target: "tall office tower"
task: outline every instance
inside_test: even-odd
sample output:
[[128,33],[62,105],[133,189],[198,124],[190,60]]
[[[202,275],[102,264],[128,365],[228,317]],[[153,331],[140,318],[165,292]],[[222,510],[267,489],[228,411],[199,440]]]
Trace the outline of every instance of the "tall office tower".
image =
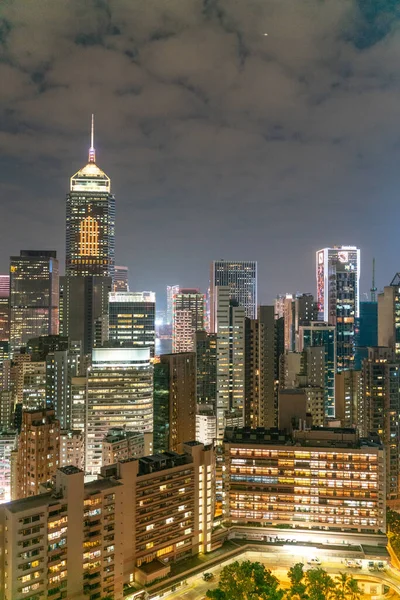
[[400,273],[396,273],[389,286],[385,286],[383,293],[378,293],[378,345],[392,348],[396,356],[400,358]]
[[228,286],[215,286],[213,294],[215,321],[215,331],[217,338],[217,382],[216,405],[217,429],[217,439],[222,440],[227,418],[234,416],[243,422],[244,416],[245,394],[245,308],[230,298],[231,291]]
[[197,331],[195,335],[196,364],[197,386],[197,403],[202,406],[206,405],[211,407],[215,412],[217,376],[217,338],[216,334],[209,334],[205,331]]
[[260,306],[258,310],[258,320],[246,319],[245,344],[245,421],[247,426],[254,427],[277,427],[278,412],[277,397],[277,384],[279,377],[279,360],[283,350],[283,318],[275,319],[275,306]]
[[399,386],[400,370],[400,364],[396,361],[394,352],[391,348],[377,347],[368,349],[368,359],[363,361],[362,378],[363,387],[362,402],[358,412],[358,418],[362,435],[368,435],[372,432],[378,434],[385,446],[386,468],[386,493],[387,499],[398,499],[400,492],[400,460],[399,451],[400,435],[398,417],[400,410],[400,390]]
[[72,340],[82,342],[83,354],[89,354],[93,347],[102,345],[108,339],[108,324],[109,296],[112,286],[111,277],[79,276],[72,277],[61,277],[60,298],[63,309],[63,318],[61,331],[62,335],[67,336]]
[[[155,427],[155,435],[158,445],[157,451],[180,451],[185,439],[195,439],[196,431],[196,353],[176,353],[160,355],[160,363],[155,366],[155,395],[154,399]],[[159,447],[163,443],[167,443],[166,448]],[[166,423],[162,422],[166,418]]]
[[155,343],[155,292],[112,292],[109,296],[109,341],[115,346],[136,347],[141,348],[146,347],[150,348],[151,357],[154,357]]
[[39,493],[40,484],[49,482],[55,474],[59,464],[60,442],[60,426],[53,409],[42,408],[23,412],[22,427],[18,442],[17,475],[17,499],[35,495]]
[[360,250],[353,246],[337,246],[320,250],[316,254],[317,298],[320,319],[336,327],[337,353],[337,371],[354,368],[355,346],[355,322],[359,315],[359,309],[360,295],[359,291],[360,269]]
[[239,305],[245,309],[245,316],[252,319],[257,317],[257,261],[229,261],[221,260],[219,261],[213,261],[211,265],[210,286],[210,332],[216,332],[216,301],[215,296],[217,287],[228,287],[230,291],[230,300],[236,301]]
[[[378,543],[385,545],[386,522],[384,488],[384,450],[379,441],[360,440],[354,430],[339,428],[315,428],[303,431],[295,431],[293,437],[280,431],[260,429],[256,432],[247,428],[226,431],[224,442],[225,464],[225,517],[228,522],[244,525],[297,526],[320,530],[326,530],[364,533],[365,529],[374,534]],[[298,501],[304,506],[304,510],[298,510]],[[311,461],[313,470],[305,468]],[[255,482],[261,482],[260,488]]]
[[92,364],[88,371],[86,407],[85,447],[86,459],[86,472],[92,475],[99,474],[102,463],[102,442],[110,427],[124,427],[129,431],[139,431],[143,433],[153,433],[153,368],[150,361],[150,348],[94,348],[92,354]]
[[69,350],[56,350],[47,354],[46,359],[46,401],[48,406],[52,406],[63,430],[72,428],[72,413],[71,386],[72,378],[79,376],[80,366],[80,357],[72,348]]
[[10,275],[0,275],[0,341],[9,341],[10,335],[9,327],[10,313],[9,307],[10,287]]
[[10,261],[10,341],[12,352],[27,343],[29,339],[41,335],[58,334],[59,326],[59,277],[58,262],[55,251],[37,250],[39,251],[23,250],[19,256],[11,256]]
[[294,333],[294,350],[299,352],[299,326],[308,324],[309,322],[318,320],[318,314],[317,305],[312,294],[306,293],[301,294],[296,294],[294,301],[294,325],[293,329]]
[[22,406],[24,410],[30,410],[34,409],[45,408],[46,404],[46,361],[39,361],[23,364],[24,377],[23,378],[23,391]]
[[320,321],[312,322],[308,325],[300,326],[299,341],[300,352],[306,350],[310,347],[324,347],[324,380],[323,385],[325,393],[325,417],[330,418],[335,417],[335,386],[336,358],[337,354],[336,347],[335,326]]
[[173,300],[175,295],[179,293],[180,286],[178,285],[175,285],[171,286],[167,286],[167,301],[166,324],[168,325],[172,325],[173,315]]
[[276,318],[284,318],[284,348],[288,351],[293,351],[295,347],[295,330],[294,307],[294,303],[293,294],[288,294],[276,296],[275,305],[275,312]]
[[7,431],[3,430],[0,434],[0,504],[11,501],[11,454],[16,446],[16,431]]
[[[336,346],[335,327],[321,321],[313,321],[308,325],[300,325],[299,344],[301,353],[311,347],[319,346],[324,348],[324,378],[323,385],[325,392],[325,417],[328,419],[335,416],[335,384],[336,362]],[[318,386],[322,383],[318,381]]]
[[358,414],[362,407],[363,402],[362,397],[363,390],[362,381],[362,370],[348,370],[337,373],[335,377],[336,409],[336,417],[341,420],[342,426],[347,427],[359,428],[359,423]]
[[363,360],[368,357],[368,347],[376,347],[378,344],[378,303],[376,302],[360,302],[360,309],[359,318],[356,319],[355,340],[355,353],[354,370],[361,370]]
[[70,191],[67,195],[66,202],[66,276],[97,276],[113,278],[115,261],[114,256],[115,232],[115,199],[111,192],[111,180],[96,164],[96,158],[94,144],[93,115],[92,118],[91,143],[89,152],[88,164],[71,177],[70,184]]
[[178,293],[173,296],[173,339],[172,346],[173,352],[193,352],[195,343],[195,332],[199,330],[204,330],[205,324],[205,295],[197,289],[180,288]]
[[128,267],[124,266],[115,266],[114,276],[113,283],[113,292],[129,292],[129,283],[128,279],[129,273]]

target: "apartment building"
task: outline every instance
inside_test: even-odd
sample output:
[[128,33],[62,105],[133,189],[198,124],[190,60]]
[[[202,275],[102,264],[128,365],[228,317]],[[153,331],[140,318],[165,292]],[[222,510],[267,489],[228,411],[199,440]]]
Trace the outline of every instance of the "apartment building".
[[385,463],[383,446],[379,443],[360,438],[354,429],[322,428],[294,432],[293,437],[276,429],[231,428],[226,430],[224,444],[226,475],[225,498],[225,513],[227,522],[243,524],[283,525],[326,530],[357,531],[363,533],[377,533],[385,531]]
[[109,594],[115,600],[123,599],[122,578],[123,570],[122,553],[115,550],[121,547],[123,530],[119,517],[123,510],[122,484],[108,478],[84,484],[84,473],[75,467],[70,466],[57,469],[55,486],[52,491],[6,504],[0,506],[0,545],[4,550],[0,556],[0,600],[39,600],[43,598],[78,600],[94,600]]
[[139,458],[151,454],[152,444],[152,434],[146,433],[127,431],[123,428],[114,428],[109,430],[102,443],[102,466],[111,465],[123,460],[134,458]]
[[0,548],[5,549],[0,554],[0,600],[41,600],[48,597],[54,600],[97,600],[109,596],[115,600],[123,600],[123,584],[136,581],[145,584],[168,574],[171,561],[211,550],[211,538],[214,509],[214,450],[197,442],[184,443],[182,455],[172,452],[123,461],[103,468],[100,479],[84,484],[84,472],[73,466],[60,467],[56,473],[54,486],[45,493],[0,505]]

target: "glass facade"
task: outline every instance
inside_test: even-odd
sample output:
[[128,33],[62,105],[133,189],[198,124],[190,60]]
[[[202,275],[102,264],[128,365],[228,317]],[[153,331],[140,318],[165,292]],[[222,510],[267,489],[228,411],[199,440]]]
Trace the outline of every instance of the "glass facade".
[[[211,275],[211,296],[213,300],[215,286],[228,286],[230,290],[230,299],[238,302],[239,306],[245,307],[245,316],[252,319],[257,319],[257,261],[228,261],[222,260],[212,262]],[[213,312],[213,302],[211,302],[211,309]],[[214,323],[212,314],[212,328]]]
[[151,356],[154,357],[155,344],[155,294],[151,292],[136,293],[126,292],[113,292],[109,294],[109,340],[115,345],[130,347],[146,347],[150,348]]
[[329,418],[335,416],[335,384],[336,362],[336,346],[335,327],[319,322],[313,322],[308,326],[300,326],[300,338],[301,350],[305,350],[309,347],[324,347],[324,367],[325,371],[324,384],[325,410],[325,417]]
[[19,256],[13,256],[10,260],[10,342],[12,351],[26,344],[31,338],[58,334],[59,326],[59,267],[55,251],[21,251]]
[[92,354],[92,364],[88,371],[86,406],[86,471],[91,474],[99,474],[102,463],[102,443],[110,428],[123,427],[130,431],[138,431],[144,433],[153,433],[153,367],[150,362],[150,352],[148,348],[139,349],[129,348],[95,348]]
[[378,345],[378,306],[377,302],[360,302],[360,313],[355,322],[355,358],[354,369],[360,370],[362,366],[362,361],[368,357],[368,347],[374,347]]

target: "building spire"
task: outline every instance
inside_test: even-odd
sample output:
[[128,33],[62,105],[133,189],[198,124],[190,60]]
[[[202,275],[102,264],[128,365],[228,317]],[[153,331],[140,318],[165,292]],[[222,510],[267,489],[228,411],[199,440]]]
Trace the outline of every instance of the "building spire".
[[91,145],[89,151],[89,163],[95,163],[96,161],[95,151],[94,144],[94,114],[92,114],[91,125]]

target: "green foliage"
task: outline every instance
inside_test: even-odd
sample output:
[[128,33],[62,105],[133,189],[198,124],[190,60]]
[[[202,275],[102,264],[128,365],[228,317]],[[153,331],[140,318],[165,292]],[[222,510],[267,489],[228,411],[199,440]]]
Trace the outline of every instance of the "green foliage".
[[291,585],[287,591],[283,589],[274,575],[260,563],[248,561],[240,562],[236,561],[222,569],[218,588],[208,591],[206,597],[213,600],[360,600],[362,593],[358,586],[357,582],[350,574],[342,573],[334,578],[321,568],[310,569],[304,572],[304,564],[298,563],[291,567],[287,574]]

